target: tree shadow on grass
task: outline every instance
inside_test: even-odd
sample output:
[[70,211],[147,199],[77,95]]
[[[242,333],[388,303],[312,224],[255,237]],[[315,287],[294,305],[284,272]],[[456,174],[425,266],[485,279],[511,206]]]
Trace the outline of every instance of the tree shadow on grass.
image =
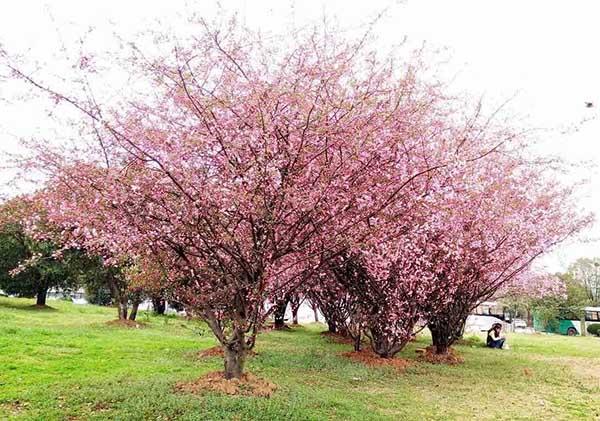
[[25,311],[38,312],[54,312],[59,310],[55,308],[45,305],[41,306],[36,304],[22,303],[17,303],[2,301],[0,301],[0,308],[7,308]]

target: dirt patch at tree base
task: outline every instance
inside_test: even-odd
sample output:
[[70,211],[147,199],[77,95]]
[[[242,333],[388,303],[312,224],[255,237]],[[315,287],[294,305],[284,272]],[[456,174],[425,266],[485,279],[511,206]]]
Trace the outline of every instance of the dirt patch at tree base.
[[[201,351],[197,354],[199,358],[222,357],[224,357],[224,352],[221,346],[215,346]],[[259,354],[257,354],[257,353],[252,350],[246,352],[246,356],[249,357],[253,357]]]
[[276,391],[276,386],[249,373],[244,373],[241,379],[234,379],[228,380],[224,378],[223,372],[211,372],[192,382],[182,383],[178,383],[174,388],[180,392],[196,394],[202,394],[206,392],[215,392],[228,395],[235,395],[261,397],[269,397]]
[[299,327],[299,325],[292,325],[292,328],[289,324],[285,324],[281,327],[275,327],[274,323],[270,322],[271,323],[264,323],[259,330],[261,332],[282,331],[295,331],[294,327]]
[[436,354],[434,346],[430,346],[424,349],[419,349],[415,351],[419,354],[418,358],[419,360],[434,364],[441,364],[456,365],[464,363],[464,359],[453,349],[449,348],[447,354]]
[[109,326],[123,327],[139,329],[145,327],[143,324],[135,321],[122,319],[115,319],[117,320],[112,320],[105,323]]
[[364,350],[366,351],[354,351],[342,353],[342,356],[356,362],[359,362],[368,366],[384,367],[386,366],[395,368],[401,371],[405,370],[410,364],[407,360],[402,359],[398,358],[384,358],[380,357],[373,352]]
[[327,331],[323,331],[325,332],[321,332],[321,335],[326,338],[333,342],[341,344],[354,344],[354,340],[351,337],[342,335],[341,334]]

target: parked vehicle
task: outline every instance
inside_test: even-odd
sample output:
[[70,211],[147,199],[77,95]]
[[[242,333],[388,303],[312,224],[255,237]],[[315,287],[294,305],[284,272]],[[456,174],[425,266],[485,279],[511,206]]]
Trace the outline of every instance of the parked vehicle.
[[[544,325],[538,318],[534,317],[534,328],[538,331],[553,333],[559,333],[565,335],[572,336],[581,335],[582,321],[574,318],[561,318],[548,322]],[[600,307],[584,307],[585,321],[585,328],[591,324],[596,323],[600,323]]]
[[486,332],[496,323],[500,323],[506,329],[507,324],[501,319],[491,315],[472,315],[474,314],[468,316],[465,326],[465,332]]
[[521,319],[513,319],[511,323],[515,329],[526,329],[527,327],[527,323],[525,320]]

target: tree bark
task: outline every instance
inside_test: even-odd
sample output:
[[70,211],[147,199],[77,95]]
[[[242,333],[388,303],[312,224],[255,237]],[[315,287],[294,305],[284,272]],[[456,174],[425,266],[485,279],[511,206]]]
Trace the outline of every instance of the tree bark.
[[361,342],[362,336],[360,333],[354,337],[354,351],[358,352],[361,351]]
[[434,323],[430,322],[428,326],[432,336],[432,344],[434,345],[436,354],[448,354],[450,348],[454,343],[458,339],[461,337],[464,330],[464,323],[465,318],[461,321],[454,323],[447,321]]
[[274,312],[274,329],[285,329],[285,312],[287,308],[288,302],[289,300],[286,298],[275,304],[276,308]]
[[121,320],[125,320],[127,319],[128,309],[126,301],[125,303],[119,301],[118,306],[118,318]]
[[290,306],[292,315],[292,324],[294,325],[298,325],[298,315],[299,309],[303,301],[303,300],[299,295],[295,294],[294,294],[290,296],[290,298],[289,302]]
[[435,354],[448,354],[449,348],[451,344],[451,340],[449,335],[444,328],[443,324],[439,324],[429,323],[428,327],[431,333],[432,339],[432,343],[435,349]]
[[36,297],[36,305],[39,306],[45,306],[46,304],[46,300],[48,289],[47,287],[40,287],[37,292]]
[[312,303],[311,302],[311,307],[313,311],[314,315],[314,320],[317,324],[319,322],[318,311],[318,310],[317,306]]
[[396,340],[389,338],[384,334],[382,332],[378,332],[371,330],[370,335],[371,345],[373,352],[382,358],[393,358],[397,353],[401,351],[404,346],[406,342],[397,342]]
[[445,344],[442,343],[440,344],[435,345],[435,353],[439,355],[447,355],[449,352],[450,347]]
[[118,320],[126,320],[128,311],[128,299],[126,294],[119,288],[118,281],[112,277],[108,279],[107,283],[113,297],[117,304]]
[[224,355],[224,377],[228,380],[241,378],[243,373],[246,355],[245,335],[242,329],[236,328],[233,333],[232,338],[223,345]]
[[160,315],[164,315],[165,313],[166,308],[166,304],[165,300],[161,297],[153,297],[152,300],[153,310],[155,314]]
[[129,315],[129,320],[134,321],[136,320],[138,310],[140,302],[138,301],[140,300],[137,300],[133,302],[131,311]]
[[235,378],[238,379],[242,377],[244,367],[245,359],[245,351],[242,349],[233,348],[226,346],[224,348],[224,378],[230,380]]
[[331,333],[337,333],[337,326],[334,320],[327,320],[328,328],[328,332]]

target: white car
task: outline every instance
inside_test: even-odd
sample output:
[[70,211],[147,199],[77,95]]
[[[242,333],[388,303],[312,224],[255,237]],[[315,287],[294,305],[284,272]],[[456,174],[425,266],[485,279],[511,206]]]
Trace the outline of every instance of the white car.
[[527,323],[525,320],[519,319],[514,319],[512,322],[513,325],[515,329],[526,329],[527,327]]
[[483,315],[469,315],[466,321],[465,328],[465,332],[485,332],[491,329],[492,325],[496,323],[500,323],[503,327],[506,327],[506,323],[502,320],[498,318],[493,316]]

